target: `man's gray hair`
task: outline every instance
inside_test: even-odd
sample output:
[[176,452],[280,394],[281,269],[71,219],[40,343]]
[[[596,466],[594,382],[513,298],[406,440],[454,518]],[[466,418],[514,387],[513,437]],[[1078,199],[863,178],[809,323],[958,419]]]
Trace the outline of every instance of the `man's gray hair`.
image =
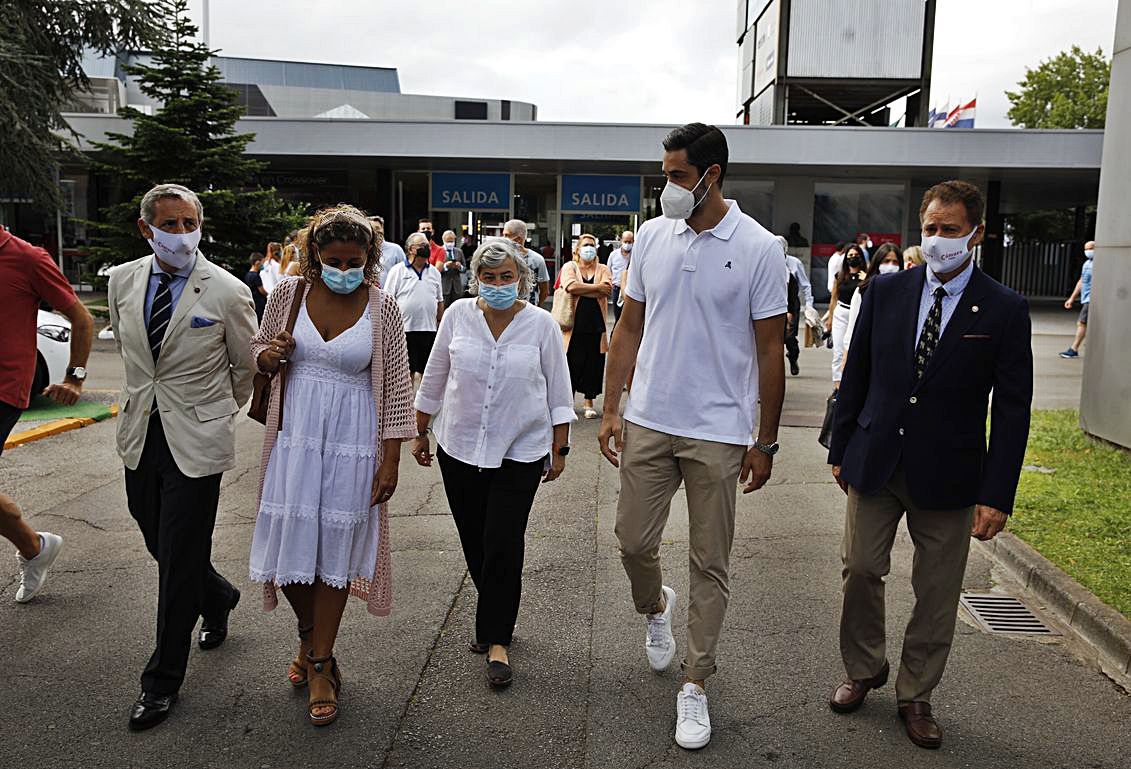
[[525,259],[520,257],[517,245],[507,238],[489,237],[476,249],[472,257],[468,290],[471,295],[478,295],[478,276],[481,270],[498,268],[509,259],[514,261],[518,278],[518,297],[522,300],[529,299],[532,289],[532,273]]
[[453,230],[445,230],[442,234],[442,240],[447,238],[449,235],[452,236],[453,240],[456,238],[456,234]]
[[150,225],[154,224],[155,211],[157,202],[162,199],[176,198],[192,203],[197,211],[198,224],[203,218],[203,208],[198,196],[191,190],[181,185],[175,184],[159,184],[148,191],[142,198],[139,209],[139,217]]
[[411,254],[412,244],[413,242],[418,240],[428,244],[430,239],[423,233],[418,231],[412,233],[406,238],[405,245],[405,249],[406,253],[409,253],[409,259],[413,258]]
[[503,229],[504,232],[509,232],[513,235],[522,237],[524,244],[527,237],[527,225],[523,220],[517,219],[513,219],[505,222]]

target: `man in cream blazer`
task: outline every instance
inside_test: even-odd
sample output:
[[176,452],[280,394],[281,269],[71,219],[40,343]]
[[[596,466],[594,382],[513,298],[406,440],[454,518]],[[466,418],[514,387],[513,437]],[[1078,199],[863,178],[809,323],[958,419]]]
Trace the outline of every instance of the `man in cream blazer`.
[[256,328],[254,305],[247,285],[208,261],[198,249],[203,218],[201,203],[192,191],[178,185],[159,185],[143,196],[138,226],[154,253],[113,269],[109,280],[108,303],[117,346],[125,362],[126,385],[117,427],[117,450],[124,463],[128,505],[160,570],[156,647],[141,677],[142,691],[131,712],[130,727],[136,731],[154,726],[168,717],[185,674],[192,635],[198,617],[204,617],[199,642],[202,649],[216,648],[226,638],[228,617],[240,594],[211,564],[211,547],[222,473],[235,465],[235,423],[240,408],[250,397],[254,367],[248,343]]

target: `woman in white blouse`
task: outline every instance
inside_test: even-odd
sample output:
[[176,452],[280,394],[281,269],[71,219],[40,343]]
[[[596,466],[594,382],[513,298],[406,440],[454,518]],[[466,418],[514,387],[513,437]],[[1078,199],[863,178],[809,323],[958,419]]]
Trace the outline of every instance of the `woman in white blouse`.
[[549,313],[518,298],[531,295],[531,270],[509,240],[489,237],[475,252],[471,261],[470,298],[455,301],[444,315],[416,399],[418,435],[411,450],[415,460],[424,467],[433,464],[427,428],[434,414],[438,459],[448,501],[459,533],[469,572],[479,593],[473,651],[487,654],[487,680],[494,688],[509,685],[513,676],[507,655],[520,603],[525,529],[539,483],[553,481],[564,471],[571,422],[576,419],[568,367],[558,325]]

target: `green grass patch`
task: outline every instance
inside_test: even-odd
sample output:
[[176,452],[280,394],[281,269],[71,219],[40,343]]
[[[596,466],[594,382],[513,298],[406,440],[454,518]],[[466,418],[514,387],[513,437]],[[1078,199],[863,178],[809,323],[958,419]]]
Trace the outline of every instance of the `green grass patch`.
[[1131,453],[1089,439],[1080,429],[1078,413],[1074,410],[1034,411],[1025,461],[1026,467],[1039,467],[1022,471],[1016,504],[1009,528],[1113,608],[1131,618]]

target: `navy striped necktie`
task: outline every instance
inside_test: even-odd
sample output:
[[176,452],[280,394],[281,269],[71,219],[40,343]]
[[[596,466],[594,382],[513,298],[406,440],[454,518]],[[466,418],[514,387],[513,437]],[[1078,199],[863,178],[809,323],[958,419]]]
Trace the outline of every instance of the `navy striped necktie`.
[[160,282],[153,300],[147,332],[149,346],[155,363],[156,363],[160,355],[163,339],[172,314],[172,299],[170,285],[172,281],[172,276],[162,271],[158,276]]

